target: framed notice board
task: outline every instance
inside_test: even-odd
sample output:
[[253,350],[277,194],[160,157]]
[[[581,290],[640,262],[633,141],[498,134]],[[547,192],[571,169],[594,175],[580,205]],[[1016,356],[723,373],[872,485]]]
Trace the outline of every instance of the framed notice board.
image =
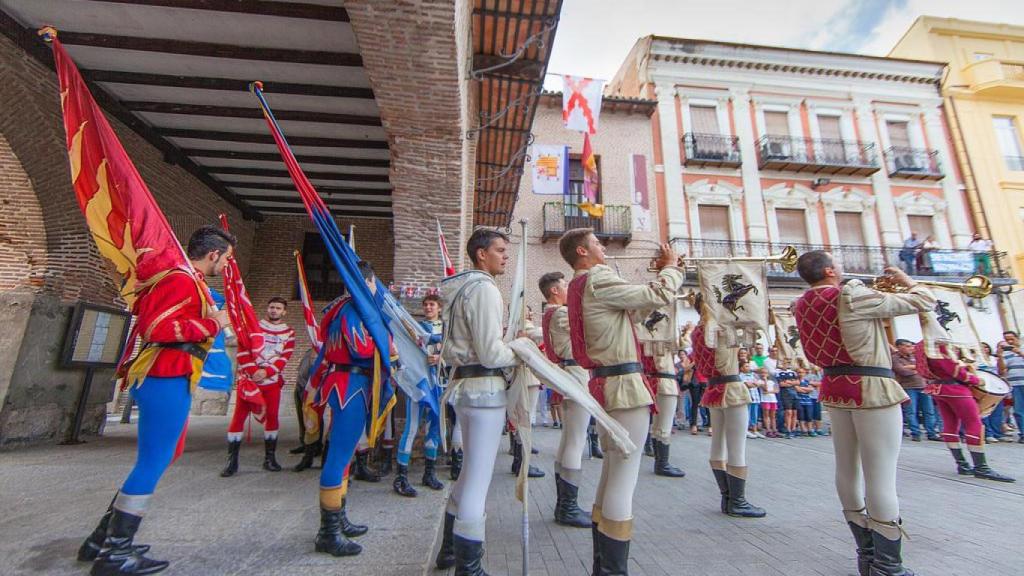
[[131,316],[126,310],[79,302],[75,307],[65,340],[61,361],[62,367],[111,368],[116,367],[125,345],[130,325]]

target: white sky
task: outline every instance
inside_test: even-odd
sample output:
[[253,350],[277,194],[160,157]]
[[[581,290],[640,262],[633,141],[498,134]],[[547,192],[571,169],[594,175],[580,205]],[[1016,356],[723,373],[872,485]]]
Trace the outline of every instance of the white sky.
[[[549,66],[549,73],[579,75],[610,80],[638,38],[648,34],[856,53],[884,56],[919,15],[925,15],[1024,25],[1024,0],[564,0],[560,22]],[[561,90],[561,80],[550,75],[545,83],[548,89]]]

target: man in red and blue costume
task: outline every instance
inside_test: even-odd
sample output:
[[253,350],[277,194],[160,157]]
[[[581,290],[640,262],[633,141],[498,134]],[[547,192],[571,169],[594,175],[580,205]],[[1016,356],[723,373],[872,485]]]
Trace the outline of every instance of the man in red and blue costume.
[[[312,369],[313,374],[322,374],[315,401],[319,406],[330,406],[331,420],[327,452],[320,478],[320,496],[321,522],[315,545],[316,551],[337,556],[350,556],[361,553],[361,546],[349,539],[367,533],[368,527],[350,523],[345,512],[349,467],[361,436],[380,415],[379,400],[386,397],[389,405],[394,402],[394,395],[389,393],[388,374],[383,374],[375,359],[379,347],[365,326],[351,297],[345,294],[326,307],[320,326],[322,349]],[[359,262],[359,270],[371,293],[379,301],[382,297],[372,268],[367,262]],[[387,345],[394,366],[397,359],[390,341]],[[320,365],[326,362],[326,366],[321,373]]]
[[[137,459],[134,466],[95,530],[80,547],[78,557],[82,561],[93,560],[92,576],[108,576],[131,574],[153,574],[166,568],[170,562],[151,559],[143,555],[150,547],[133,545],[134,536],[160,479],[175,458],[190,410],[192,391],[201,377],[203,362],[218,332],[229,324],[226,311],[213,311],[205,283],[206,277],[219,275],[233,252],[237,240],[231,234],[213,226],[205,226],[196,231],[189,240],[187,254],[195,271],[194,276],[184,270],[173,269],[157,275],[146,285],[139,288],[133,311],[138,317],[129,342],[141,339],[141,350],[131,363],[123,363],[121,372],[139,410]],[[123,358],[130,358],[134,350],[129,346]]]

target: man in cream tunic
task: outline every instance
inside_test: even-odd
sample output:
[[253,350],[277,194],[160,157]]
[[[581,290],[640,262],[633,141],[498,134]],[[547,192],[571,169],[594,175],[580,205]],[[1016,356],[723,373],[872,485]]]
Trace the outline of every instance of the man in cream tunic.
[[856,540],[859,572],[863,576],[901,576],[914,574],[902,566],[900,517],[896,487],[897,463],[902,436],[902,415],[900,405],[907,397],[891,369],[891,355],[883,321],[897,316],[924,312],[934,308],[935,299],[931,292],[897,268],[886,268],[888,282],[903,289],[906,293],[881,293],[854,279],[842,286],[842,268],[827,251],[812,251],[800,256],[797,272],[811,287],[794,304],[794,311],[806,357],[813,363],[824,368],[820,400],[829,409],[835,455],[836,487],[846,520]]
[[506,383],[504,372],[518,363],[517,357],[502,339],[502,313],[505,307],[493,277],[503,273],[508,260],[506,236],[493,230],[478,229],[467,242],[467,251],[474,269],[443,279],[441,289],[447,311],[442,356],[445,363],[453,368],[449,391],[464,438],[464,458],[462,471],[454,486],[446,509],[443,540],[435,563],[440,570],[455,567],[457,575],[486,576],[482,564],[486,520],[485,505],[505,418],[506,402]]
[[[670,304],[684,278],[684,272],[675,266],[677,257],[669,245],[664,244],[657,264],[660,271],[656,280],[647,285],[631,285],[617,275],[605,262],[604,248],[589,229],[575,229],[565,233],[559,243],[560,253],[575,273],[567,299],[573,357],[584,368],[592,369],[590,391],[609,414],[626,428],[632,441],[641,446],[648,430],[649,408],[654,400],[645,380],[630,311],[647,311]],[[641,460],[639,453],[629,457],[605,443],[606,452],[592,514],[594,547],[594,574],[626,574],[633,525],[632,502]]]
[[[679,397],[679,387],[676,379],[675,358],[676,353],[674,344],[664,341],[643,342],[644,353],[653,358],[655,372],[649,375],[656,383],[656,396],[657,414],[652,418],[649,436],[653,445],[654,457],[654,473],[660,476],[681,478],[685,476],[685,472],[669,463],[672,425]],[[674,315],[667,309],[676,305],[674,300],[669,305],[651,313],[661,318],[660,322],[673,321]],[[643,320],[637,327],[638,331],[647,330]],[[675,340],[676,327],[672,326],[668,330]]]

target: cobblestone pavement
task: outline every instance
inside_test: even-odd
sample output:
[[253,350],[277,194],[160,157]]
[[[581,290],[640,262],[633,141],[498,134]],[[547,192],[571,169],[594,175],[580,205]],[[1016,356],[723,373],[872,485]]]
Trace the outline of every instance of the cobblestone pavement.
[[[361,557],[336,559],[312,552],[312,542],[317,526],[317,473],[263,473],[261,441],[243,446],[241,474],[229,480],[217,477],[223,462],[225,417],[198,417],[192,419],[188,451],[165,476],[140,534],[140,541],[153,544],[155,557],[173,560],[167,575],[276,574],[442,575],[431,569],[445,493],[421,489],[419,498],[403,499],[390,492],[390,478],[379,484],[353,483],[349,516],[371,526]],[[710,438],[679,432],[673,437],[672,462],[688,472],[686,479],[654,477],[651,458],[644,458],[634,509],[636,521],[630,575],[787,575],[854,575],[853,547],[833,489],[831,439],[750,440],[748,498],[768,510],[768,517],[757,521],[728,518],[718,512],[717,489],[705,461]],[[901,454],[899,479],[902,513],[911,539],[905,545],[907,565],[923,576],[1018,574],[1024,555],[1019,529],[1024,515],[1024,445],[1001,443],[989,447],[990,462],[997,470],[1023,478],[1019,484],[999,484],[956,475],[944,445],[934,442],[911,443],[908,439]],[[74,553],[130,467],[134,448],[134,426],[110,425],[105,436],[80,446],[39,447],[0,453],[0,574],[86,574],[86,567],[73,562]],[[537,427],[534,436],[541,453],[533,459],[549,476],[530,483],[530,575],[588,575],[591,551],[589,531],[559,527],[551,521],[554,498],[551,457],[558,440],[558,431]],[[514,478],[508,473],[511,457],[500,454],[488,504],[487,570],[494,576],[521,574],[521,506],[513,497]],[[590,509],[601,461],[585,459],[580,505]],[[291,447],[295,435],[293,422],[283,423],[281,448]],[[417,482],[422,466],[416,462],[411,476]],[[282,454],[282,463],[292,464],[297,458]]]

